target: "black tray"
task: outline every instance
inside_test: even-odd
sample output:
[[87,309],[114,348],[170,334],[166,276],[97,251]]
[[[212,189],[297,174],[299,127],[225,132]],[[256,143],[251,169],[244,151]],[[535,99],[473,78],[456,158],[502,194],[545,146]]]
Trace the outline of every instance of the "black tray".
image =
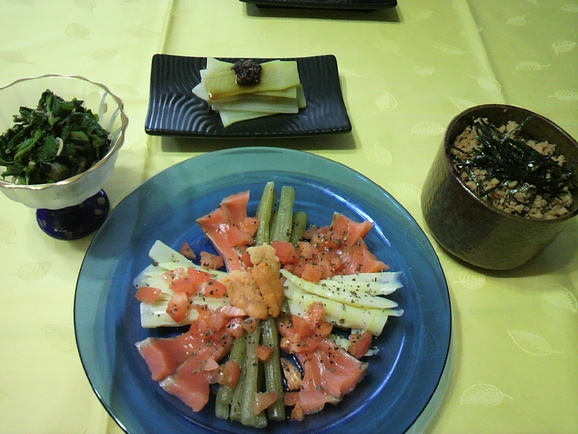
[[[222,124],[218,114],[210,109],[208,103],[192,93],[192,88],[200,82],[200,70],[206,67],[206,57],[191,57],[156,54],[152,60],[149,106],[145,124],[145,132],[151,135],[190,137],[219,138],[293,137],[348,132],[352,129],[341,91],[336,58],[332,55],[285,59],[281,60],[296,60],[308,106],[296,114],[280,114],[239,122],[226,128]],[[272,59],[253,59],[260,62]],[[221,59],[234,63],[235,59]]]
[[354,10],[358,9],[363,10],[372,10],[380,8],[393,7],[397,6],[397,0],[239,0],[243,2],[255,4],[256,6],[275,7],[311,8],[334,9],[343,9]]

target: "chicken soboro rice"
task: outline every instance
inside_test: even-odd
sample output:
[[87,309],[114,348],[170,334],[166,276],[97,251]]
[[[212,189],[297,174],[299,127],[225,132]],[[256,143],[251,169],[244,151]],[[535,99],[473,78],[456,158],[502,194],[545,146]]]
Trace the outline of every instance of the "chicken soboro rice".
[[456,172],[467,187],[483,200],[495,207],[510,214],[532,219],[554,219],[569,214],[573,201],[573,192],[578,189],[578,184],[573,168],[566,164],[564,155],[557,153],[555,144],[522,137],[521,132],[523,126],[530,118],[519,124],[511,120],[505,125],[496,127],[484,118],[478,118],[459,135],[450,151]]

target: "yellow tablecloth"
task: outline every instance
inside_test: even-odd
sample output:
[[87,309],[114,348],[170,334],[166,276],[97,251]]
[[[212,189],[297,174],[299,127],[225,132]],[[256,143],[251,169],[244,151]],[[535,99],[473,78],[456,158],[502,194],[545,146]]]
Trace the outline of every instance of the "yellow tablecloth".
[[[402,203],[424,228],[419,193],[448,121],[461,110],[475,104],[498,102],[523,106],[551,118],[576,138],[578,131],[578,3],[574,0],[454,0],[440,1],[400,0],[397,8],[371,12],[344,12],[262,9],[234,0],[130,0],[101,2],[94,0],[5,0],[0,15],[0,84],[45,73],[78,74],[104,83],[123,98],[131,123],[114,174],[104,187],[114,205],[149,177],[180,161],[211,150],[253,144],[253,140],[191,140],[151,138],[143,132],[148,100],[151,57],[156,53],[197,56],[282,57],[334,54],[338,61],[343,94],[353,126],[353,133],[319,138],[268,140],[267,145],[302,149],[344,163],[380,184]],[[450,359],[441,388],[414,430],[436,432],[578,432],[578,220],[544,252],[519,270],[499,273],[475,270],[457,263],[434,244],[447,277],[453,309],[453,345]],[[34,211],[1,196],[0,201],[0,355],[0,431],[14,433],[47,432],[117,432],[121,430],[102,407],[85,376],[74,340],[73,306],[76,278],[91,237],[65,243],[44,235],[36,225]]]

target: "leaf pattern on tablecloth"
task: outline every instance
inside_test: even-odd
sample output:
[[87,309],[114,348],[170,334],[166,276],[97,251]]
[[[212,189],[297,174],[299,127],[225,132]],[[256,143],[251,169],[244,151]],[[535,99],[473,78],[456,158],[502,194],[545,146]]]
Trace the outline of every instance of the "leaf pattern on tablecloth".
[[412,128],[410,133],[412,134],[430,136],[435,136],[444,134],[445,130],[446,129],[439,124],[434,122],[425,121],[427,122],[422,122],[417,124]]
[[427,64],[419,65],[414,66],[413,70],[419,75],[424,76],[430,76],[434,74],[435,70],[435,65],[430,63]]
[[506,22],[506,25],[512,26],[516,26],[517,27],[526,25],[526,20],[525,15],[521,15],[523,16],[517,16],[509,18]]
[[360,74],[357,70],[349,67],[341,67],[340,65],[339,70],[339,75],[345,77],[368,78],[366,77],[368,76]]
[[51,347],[58,351],[63,352],[70,352],[75,351],[76,345],[75,346],[74,333],[71,328],[57,325],[45,325],[44,330],[45,335],[48,342]]
[[505,399],[513,400],[514,398],[504,393],[497,387],[493,385],[485,383],[479,383],[470,386],[462,393],[460,401],[462,405],[466,404],[490,407],[497,406],[503,403]]
[[530,332],[518,330],[506,330],[514,342],[520,349],[529,354],[536,356],[548,356],[555,353],[565,353],[561,351],[554,350],[546,340],[538,335]]
[[82,25],[77,23],[72,23],[67,26],[65,30],[65,34],[69,37],[77,39],[88,39],[90,35],[90,33],[89,29],[88,29]]
[[397,197],[404,201],[419,201],[421,194],[421,190],[418,186],[408,183],[392,183],[391,186],[395,192]]
[[39,262],[37,263],[30,263],[22,265],[15,274],[22,280],[27,281],[33,281],[44,277],[51,266],[51,262]]
[[430,10],[423,9],[411,15],[411,17],[414,22],[423,21],[427,20],[431,18],[434,12]]
[[25,57],[20,52],[12,50],[0,50],[0,60],[4,61],[4,62],[17,64],[20,63],[31,63],[26,61]]
[[566,53],[572,51],[575,47],[577,42],[573,41],[567,40],[562,40],[560,41],[556,41],[552,43],[552,47],[557,55],[561,53]]
[[561,308],[566,309],[574,313],[578,313],[578,302],[575,296],[565,287],[561,285],[555,284],[551,284],[547,290],[546,294],[546,298],[554,305]]
[[464,271],[459,274],[458,279],[455,283],[459,283],[467,289],[473,290],[477,290],[481,288],[485,285],[486,281],[485,276],[481,274],[468,271]]
[[393,156],[387,147],[380,145],[377,141],[369,150],[368,148],[367,159],[374,164],[384,167],[392,167]]
[[92,11],[97,5],[96,0],[74,0],[74,2],[75,6],[81,9],[87,9],[92,12]]
[[455,56],[467,54],[467,51],[461,48],[455,46],[447,45],[440,45],[438,46],[434,46],[435,49],[445,54],[453,55]]
[[568,5],[563,5],[560,9],[564,11],[576,13],[578,13],[578,4],[566,4]]
[[486,90],[495,91],[501,91],[501,86],[499,82],[495,79],[490,77],[476,76],[472,77],[475,78],[477,82],[480,87]]
[[142,28],[140,29],[129,30],[130,33],[135,36],[135,37],[144,39],[149,38],[156,37],[160,34],[156,31]]
[[461,111],[465,110],[476,105],[477,104],[473,102],[465,99],[453,97],[448,97],[448,99]]
[[377,98],[375,103],[379,110],[384,111],[392,111],[396,109],[398,104],[397,100],[395,98],[391,93],[385,92]]
[[544,68],[549,67],[551,66],[547,64],[540,64],[539,62],[529,61],[523,61],[516,64],[516,70],[529,71],[539,71]]
[[100,49],[98,50],[94,50],[90,55],[91,58],[98,61],[107,60],[112,58],[116,55],[117,51],[116,49]]
[[16,234],[16,228],[13,223],[9,220],[4,218],[0,218],[0,241],[3,242],[7,242],[11,240]]
[[573,102],[574,101],[578,101],[578,92],[574,91],[561,90],[554,93],[556,94],[548,96],[550,98],[556,98],[563,101]]
[[30,7],[36,7],[36,4],[34,0],[8,0],[9,3],[12,3],[18,5]]
[[380,38],[375,44],[379,49],[387,53],[400,53],[401,49],[399,45],[393,41],[389,39],[385,38]]

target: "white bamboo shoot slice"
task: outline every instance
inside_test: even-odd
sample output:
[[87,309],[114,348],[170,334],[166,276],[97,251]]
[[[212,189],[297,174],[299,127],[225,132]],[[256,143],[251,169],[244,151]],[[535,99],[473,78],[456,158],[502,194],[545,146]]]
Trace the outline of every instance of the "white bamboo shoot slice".
[[300,84],[298,69],[295,61],[274,61],[262,64],[261,81],[257,84],[253,86],[241,86],[236,83],[236,75],[232,69],[229,71],[209,71],[205,77],[206,85],[210,100],[215,100],[240,94],[282,90],[297,86]]

